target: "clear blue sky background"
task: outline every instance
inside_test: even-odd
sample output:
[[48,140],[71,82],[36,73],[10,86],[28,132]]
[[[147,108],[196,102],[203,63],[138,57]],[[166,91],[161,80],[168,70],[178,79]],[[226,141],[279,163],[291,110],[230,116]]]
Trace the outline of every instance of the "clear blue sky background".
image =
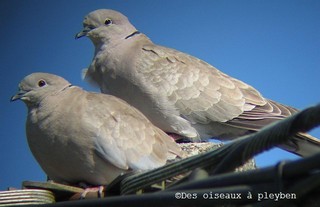
[[[138,29],[147,35],[156,43],[174,48],[196,56],[210,63],[226,73],[252,85],[260,91],[264,96],[282,103],[301,109],[319,102],[320,76],[320,1],[314,0],[223,0],[134,0],[130,1],[108,0],[70,0],[66,1],[58,0],[0,0],[0,23],[1,71],[0,82],[1,86],[0,107],[1,112],[0,121],[0,156],[2,162],[0,172],[0,191],[9,186],[20,187],[21,182],[25,180],[45,181],[46,177],[32,156],[26,143],[25,130],[26,108],[22,102],[9,103],[10,97],[16,92],[19,81],[28,74],[41,71],[57,74],[64,77],[72,83],[88,90],[96,90],[81,80],[81,70],[90,64],[93,54],[93,47],[89,39],[74,40],[74,35],[82,29],[82,20],[87,13],[96,9],[105,8],[115,9],[125,14]],[[284,159],[293,159],[297,157],[279,150],[273,150],[257,158],[258,166],[267,166]],[[320,129],[312,133],[320,138]]]

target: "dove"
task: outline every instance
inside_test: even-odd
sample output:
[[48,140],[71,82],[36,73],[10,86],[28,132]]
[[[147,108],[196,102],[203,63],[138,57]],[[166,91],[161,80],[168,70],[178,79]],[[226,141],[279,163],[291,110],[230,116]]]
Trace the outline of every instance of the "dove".
[[[94,56],[90,65],[83,73],[84,79],[98,86],[103,93],[114,95],[126,101],[138,109],[155,125],[167,133],[184,137],[194,140],[206,140],[210,138],[221,140],[231,140],[250,133],[258,131],[265,126],[278,120],[283,119],[298,111],[295,109],[265,98],[255,88],[220,71],[213,66],[200,59],[174,49],[154,44],[147,36],[136,29],[129,21],[127,17],[117,11],[106,9],[98,9],[86,15],[83,21],[83,30],[76,34],[76,39],[87,35],[95,46]],[[279,147],[301,156],[307,156],[320,151],[320,140],[310,135],[300,133],[289,142]]]
[[28,114],[26,122],[26,134],[30,150],[41,167],[51,180],[59,183],[72,184],[83,183],[96,186],[108,184],[121,174],[131,171],[141,171],[153,169],[165,165],[169,156],[183,157],[183,152],[176,142],[163,131],[153,125],[142,113],[119,98],[109,95],[98,93],[88,92],[71,84],[60,76],[46,73],[32,73],[24,78],[20,83],[18,93],[12,97],[10,101],[22,100],[28,108]]

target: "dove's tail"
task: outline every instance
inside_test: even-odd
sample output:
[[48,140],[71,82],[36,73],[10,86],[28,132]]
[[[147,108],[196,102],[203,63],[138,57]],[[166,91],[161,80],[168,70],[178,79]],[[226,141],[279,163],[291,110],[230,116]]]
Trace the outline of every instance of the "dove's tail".
[[303,157],[306,157],[320,152],[320,140],[308,134],[304,133],[299,133],[298,135],[294,136],[291,141],[280,146],[279,147],[285,150],[293,153]]
[[[237,129],[240,131],[236,131],[238,134],[235,133],[226,138],[233,139],[242,135],[250,133],[261,130],[263,127],[292,115],[293,114],[298,112],[298,110],[291,107],[280,104],[269,99],[267,104],[262,106],[256,106],[253,110],[245,112],[238,117],[223,124],[226,126],[230,126],[232,130]],[[286,143],[279,146],[281,148],[285,150],[300,156],[304,157],[312,155],[320,152],[320,140],[306,133],[299,133]],[[227,130],[230,131],[230,128]]]

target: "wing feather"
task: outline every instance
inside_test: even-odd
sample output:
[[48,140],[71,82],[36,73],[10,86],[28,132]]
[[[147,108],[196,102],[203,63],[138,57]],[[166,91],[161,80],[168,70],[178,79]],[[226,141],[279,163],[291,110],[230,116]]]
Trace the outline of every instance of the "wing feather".
[[181,115],[186,117],[191,121],[203,123],[209,123],[210,121],[225,122],[237,117],[241,115],[244,111],[254,108],[254,104],[264,104],[266,103],[260,94],[251,87],[226,75],[207,63],[191,56],[172,49],[155,45],[148,45],[143,47],[143,53],[140,62],[149,63],[148,65],[140,65],[138,72],[143,74],[142,77],[144,77],[147,85],[156,87],[159,93],[164,94],[168,97],[168,101],[172,102]]
[[146,79],[146,83],[157,88],[159,93],[166,94],[168,101],[172,102],[183,118],[186,117],[191,123],[209,124],[212,122],[221,122],[233,127],[253,130],[257,130],[266,125],[274,121],[288,116],[297,111],[294,109],[263,98],[261,94],[251,86],[241,81],[226,75],[209,64],[199,59],[176,50],[156,45],[151,44],[143,47],[142,62],[147,64],[139,66],[139,71]]
[[155,168],[164,165],[166,162],[169,150],[178,155],[181,153],[180,148],[164,133],[159,133],[160,130],[151,124],[143,114],[123,101],[113,96],[97,94],[89,94],[88,99],[93,101],[89,101],[90,109],[87,114],[90,124],[94,126],[95,134],[95,150],[103,159],[122,169],[146,170]]

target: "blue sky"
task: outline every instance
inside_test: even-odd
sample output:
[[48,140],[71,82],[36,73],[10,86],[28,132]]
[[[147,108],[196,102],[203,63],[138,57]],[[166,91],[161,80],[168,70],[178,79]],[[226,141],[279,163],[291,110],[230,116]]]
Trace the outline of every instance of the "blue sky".
[[[2,160],[2,165],[0,171],[0,191],[9,186],[20,187],[21,182],[25,180],[44,181],[46,177],[32,156],[27,145],[25,131],[26,108],[22,102],[9,103],[10,97],[16,92],[18,84],[23,77],[33,72],[48,72],[62,76],[74,84],[89,90],[96,90],[81,80],[81,70],[90,64],[93,54],[93,47],[89,39],[84,38],[79,40],[74,39],[75,34],[82,29],[82,21],[84,16],[95,9],[106,8],[117,10],[125,14],[139,31],[149,36],[155,43],[180,50],[198,57],[213,65],[224,72],[255,87],[266,97],[282,103],[301,109],[319,102],[320,74],[320,1],[314,0],[202,0],[195,1],[189,0],[141,0],[123,1],[105,0],[101,1],[93,0],[24,0],[0,0],[0,23],[1,71],[0,82],[1,86],[0,107],[1,112],[0,121],[0,156]],[[296,157],[281,150],[272,150],[258,157],[257,161],[259,166],[266,166],[285,159],[296,159]],[[320,137],[320,130],[316,129],[311,134]]]

